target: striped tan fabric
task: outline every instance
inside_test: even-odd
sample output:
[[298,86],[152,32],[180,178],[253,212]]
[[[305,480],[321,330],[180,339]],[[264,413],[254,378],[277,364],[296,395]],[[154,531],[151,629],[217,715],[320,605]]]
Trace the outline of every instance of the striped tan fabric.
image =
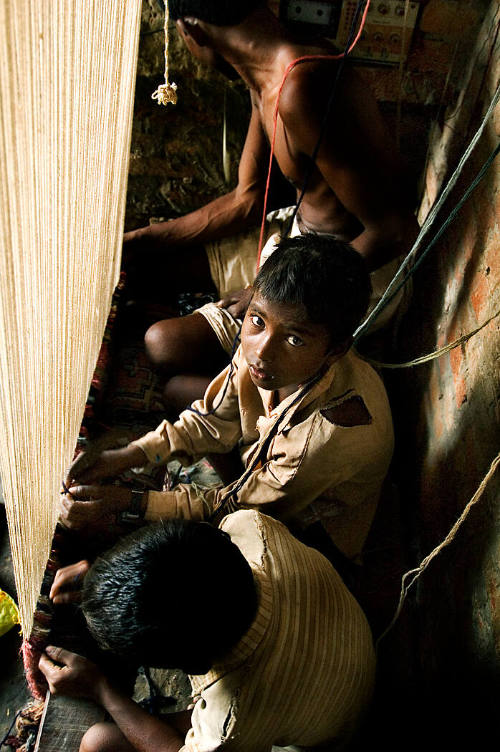
[[259,609],[253,624],[222,664],[216,664],[208,674],[190,677],[195,701],[191,728],[182,751],[204,752],[221,749],[242,752],[269,752],[273,745],[311,747],[333,739],[341,743],[351,735],[370,699],[374,675],[375,662],[370,629],[359,606],[328,561],[317,552],[296,540],[283,524],[257,511],[238,511],[226,517],[220,525],[240,549],[252,568],[259,593]]

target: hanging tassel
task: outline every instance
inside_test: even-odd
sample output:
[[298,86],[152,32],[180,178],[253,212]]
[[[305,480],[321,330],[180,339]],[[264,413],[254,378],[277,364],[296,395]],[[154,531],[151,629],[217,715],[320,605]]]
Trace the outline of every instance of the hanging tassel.
[[170,103],[175,105],[177,102],[177,85],[173,82],[169,84],[168,77],[168,52],[169,44],[168,27],[169,19],[168,2],[165,0],[165,15],[164,26],[165,44],[164,48],[165,68],[165,83],[160,85],[154,92],[151,98],[157,100],[158,104],[167,106],[166,105]]
[[174,83],[168,83],[168,82],[159,86],[152,95],[152,99],[156,99],[158,104],[167,105],[168,103],[177,104],[177,85]]

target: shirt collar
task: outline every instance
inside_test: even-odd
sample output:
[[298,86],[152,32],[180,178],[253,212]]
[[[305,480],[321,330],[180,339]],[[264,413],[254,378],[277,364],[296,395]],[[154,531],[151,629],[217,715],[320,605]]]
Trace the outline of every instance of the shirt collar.
[[252,623],[247,631],[240,640],[223,660],[214,664],[208,673],[201,675],[189,675],[194,695],[196,695],[245,662],[255,651],[268,631],[272,613],[272,587],[267,574],[262,567],[252,568],[253,574],[257,592],[258,602],[257,612]]
[[[302,385],[293,393],[283,400],[274,409],[272,399],[273,393],[268,390],[264,390],[257,387],[259,393],[266,413],[266,417],[279,419],[284,413],[288,411],[286,421],[281,425],[280,429],[286,428],[294,414],[299,410],[312,403],[317,397],[323,393],[334,383],[336,372],[341,359],[337,360],[331,365],[318,377],[313,382],[309,389],[303,389],[307,385]],[[304,393],[300,399],[296,399],[302,390]]]

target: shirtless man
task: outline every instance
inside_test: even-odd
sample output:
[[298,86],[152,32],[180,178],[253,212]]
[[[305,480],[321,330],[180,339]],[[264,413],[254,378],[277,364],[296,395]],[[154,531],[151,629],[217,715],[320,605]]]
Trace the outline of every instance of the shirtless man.
[[[148,253],[168,254],[169,277],[163,283],[166,288],[218,291],[220,312],[225,308],[233,317],[241,317],[247,300],[227,292],[253,281],[273,125],[273,117],[278,94],[288,64],[305,55],[336,55],[336,51],[325,40],[298,41],[260,0],[169,0],[170,13],[186,46],[197,59],[221,70],[231,68],[248,85],[252,106],[251,118],[240,162],[237,188],[186,216],[126,233],[124,249],[126,256],[145,259]],[[300,194],[307,172],[311,172],[297,218],[298,231],[328,233],[349,241],[365,258],[371,272],[394,262],[386,284],[397,267],[396,259],[409,249],[418,231],[404,169],[383,124],[374,96],[347,63],[338,79],[330,113],[326,115],[327,104],[340,64],[338,59],[320,59],[299,63],[289,72],[280,95],[274,155],[279,168]],[[157,322],[146,333],[146,347],[149,357],[166,375],[165,401],[174,414],[203,393],[213,374],[228,360],[220,338],[209,323],[210,316],[198,314]],[[246,273],[240,274],[239,284],[223,287],[227,280],[215,278],[214,268],[231,266],[241,253],[240,240],[217,242],[252,228],[252,251]],[[327,123],[314,166],[310,161],[327,116]],[[219,250],[220,258],[213,261],[214,247]]]

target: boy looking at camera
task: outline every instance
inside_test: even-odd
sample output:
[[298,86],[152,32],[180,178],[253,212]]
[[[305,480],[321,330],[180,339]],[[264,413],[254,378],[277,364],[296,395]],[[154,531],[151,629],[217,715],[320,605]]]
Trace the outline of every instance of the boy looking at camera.
[[[364,260],[350,245],[331,236],[310,234],[284,239],[259,271],[241,331],[241,344],[231,364],[209,385],[204,398],[182,413],[174,424],[164,420],[157,429],[121,449],[105,451],[91,460],[83,454],[69,470],[67,481],[71,493],[63,499],[62,522],[75,529],[113,513],[131,512],[147,521],[177,517],[211,521],[217,525],[226,514],[242,509],[255,509],[284,521],[300,538],[324,551],[338,569],[358,563],[393,451],[393,434],[390,408],[382,381],[372,368],[350,350],[352,335],[367,309],[371,287]],[[245,471],[229,485],[203,490],[191,485],[180,485],[168,492],[148,491],[138,499],[129,489],[112,486],[89,485],[148,463],[163,464],[174,458],[186,464],[209,453],[226,453],[238,445]]]

